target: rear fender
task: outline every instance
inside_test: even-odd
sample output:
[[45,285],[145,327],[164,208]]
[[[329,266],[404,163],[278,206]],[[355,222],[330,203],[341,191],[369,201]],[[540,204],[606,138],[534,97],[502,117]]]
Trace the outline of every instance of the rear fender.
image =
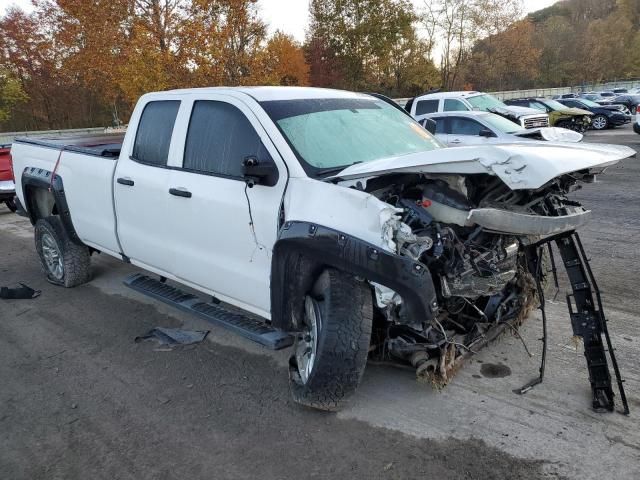
[[31,167],[27,167],[24,171],[21,180],[25,203],[24,207],[30,220],[33,225],[41,218],[45,218],[51,215],[59,215],[63,225],[71,240],[76,244],[83,245],[77,234],[72,222],[63,184],[62,178],[58,175],[43,169]]

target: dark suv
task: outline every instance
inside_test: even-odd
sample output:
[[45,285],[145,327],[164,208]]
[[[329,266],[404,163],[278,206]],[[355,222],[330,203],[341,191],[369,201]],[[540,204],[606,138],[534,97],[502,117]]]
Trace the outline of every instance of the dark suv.
[[587,99],[558,99],[557,101],[568,107],[587,110],[594,114],[591,124],[593,129],[600,130],[623,125],[630,122],[631,118],[620,110],[616,105],[601,105]]

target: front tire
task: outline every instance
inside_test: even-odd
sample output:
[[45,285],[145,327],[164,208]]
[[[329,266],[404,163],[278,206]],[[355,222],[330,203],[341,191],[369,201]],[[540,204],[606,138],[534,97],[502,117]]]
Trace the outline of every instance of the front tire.
[[71,240],[58,216],[51,216],[44,219],[39,219],[35,226],[35,243],[43,271],[50,283],[70,288],[86,283],[90,280],[90,253],[88,247],[75,243]]
[[305,298],[303,326],[294,346],[295,354],[290,358],[289,378],[292,397],[296,402],[309,407],[327,411],[337,411],[355,391],[360,383],[366,365],[372,326],[373,311],[371,290],[368,285],[352,276],[334,269],[327,269],[319,276],[312,289]]
[[606,116],[602,115],[596,115],[593,119],[591,125],[594,130],[603,130],[609,127],[609,122]]

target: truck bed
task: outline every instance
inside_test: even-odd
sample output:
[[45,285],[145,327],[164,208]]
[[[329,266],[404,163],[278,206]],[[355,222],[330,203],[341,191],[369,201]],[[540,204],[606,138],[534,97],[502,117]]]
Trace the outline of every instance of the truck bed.
[[112,134],[90,135],[60,136],[21,137],[17,137],[14,142],[24,143],[43,147],[52,148],[59,150],[63,148],[66,151],[70,151],[87,155],[112,158],[119,157],[124,136],[124,133],[116,133]]
[[[15,139],[11,149],[14,172],[22,178],[27,169],[32,172],[56,172],[64,181],[64,188],[72,222],[79,237],[85,244],[106,252],[120,252],[116,232],[116,222],[114,210],[113,185],[115,170],[124,138],[124,133],[113,134],[21,137]],[[16,192],[22,203],[24,197],[22,182],[17,182]]]

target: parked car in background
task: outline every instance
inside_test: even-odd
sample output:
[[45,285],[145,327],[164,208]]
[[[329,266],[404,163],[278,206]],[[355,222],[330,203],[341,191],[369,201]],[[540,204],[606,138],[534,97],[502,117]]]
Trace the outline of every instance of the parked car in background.
[[616,88],[612,90],[612,92],[619,95],[620,94],[624,94],[628,93],[628,89],[624,88]]
[[537,128],[549,126],[549,116],[535,109],[508,105],[489,94],[472,91],[460,91],[456,92],[443,92],[427,94],[416,97],[408,101],[404,108],[417,120],[421,120],[425,115],[438,112],[455,111],[485,111],[494,113],[517,123],[523,128]]
[[621,95],[613,98],[611,101],[612,104],[618,104],[626,106],[630,112],[635,112],[638,105],[640,105],[640,95],[627,94]]
[[540,141],[557,141],[577,143],[581,141],[584,136],[580,133],[565,129],[550,127],[545,127],[534,129],[524,129],[518,124],[491,112],[466,111],[464,112],[443,112],[426,115],[420,122],[425,126],[423,122],[430,119],[436,122],[434,135],[447,146],[453,147],[458,146],[498,144]]
[[600,92],[595,92],[597,93],[602,97],[614,97],[618,95],[612,91],[602,91]]
[[615,105],[601,105],[586,99],[559,99],[558,102],[568,107],[590,111],[594,115],[591,122],[591,127],[596,130],[600,130],[623,125],[631,121],[630,116],[624,113]]
[[0,203],[4,202],[9,209],[14,212],[16,211],[16,206],[14,201],[15,193],[15,186],[13,173],[11,163],[11,152],[10,154],[11,144],[7,145],[0,145]]
[[634,130],[637,134],[640,134],[640,104],[636,109],[635,121],[633,126]]
[[557,95],[553,97],[553,99],[570,98],[576,98],[580,95],[576,93],[567,93],[565,94]]
[[584,98],[592,101],[597,102],[604,100],[604,97],[600,96],[598,93],[592,92],[586,92],[578,95],[578,98]]
[[593,114],[586,110],[567,107],[558,101],[544,98],[537,98],[532,97],[508,100],[505,102],[510,105],[526,107],[540,110],[546,112],[549,116],[550,125],[556,127],[565,128],[583,133],[590,127]]

